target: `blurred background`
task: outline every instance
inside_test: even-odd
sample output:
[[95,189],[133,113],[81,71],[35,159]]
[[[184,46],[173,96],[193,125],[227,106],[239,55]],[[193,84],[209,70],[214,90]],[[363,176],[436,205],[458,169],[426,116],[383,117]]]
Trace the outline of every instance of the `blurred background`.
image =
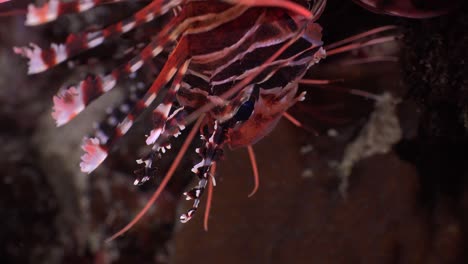
[[[300,85],[308,93],[307,100],[290,110],[290,114],[303,123],[304,129],[282,119],[274,131],[254,146],[260,173],[260,188],[252,198],[247,197],[253,187],[252,169],[246,149],[226,150],[224,159],[219,165],[207,233],[203,228],[204,204],[193,220],[186,224],[179,223],[178,218],[188,207],[181,194],[196,183],[190,168],[199,160],[193,149],[202,143],[195,140],[169,185],[147,215],[125,235],[109,243],[102,242],[130,221],[146,203],[170,165],[184,139],[180,136],[159,162],[156,176],[142,186],[133,186],[135,161],[144,151],[144,134],[148,132],[151,116],[143,116],[102,165],[90,175],[80,173],[81,139],[91,132],[93,123],[104,117],[105,109],[117,103],[131,84],[124,82],[68,124],[57,129],[51,115],[52,97],[63,84],[75,82],[90,72],[106,72],[123,59],[113,56],[134,45],[133,35],[126,35],[41,74],[28,76],[26,60],[12,53],[12,46],[23,46],[31,42],[44,46],[51,42],[62,42],[70,32],[101,27],[131,14],[143,6],[144,1],[105,5],[79,15],[64,16],[56,22],[36,27],[24,27],[25,16],[21,14],[29,1],[16,1],[1,4],[0,32],[0,263],[7,263],[376,263],[468,263],[468,191],[467,187],[468,107],[468,6],[464,3],[438,17],[418,19],[372,13],[351,1],[330,0],[318,23],[323,27],[323,39],[326,45],[379,26],[395,25],[399,28],[390,33],[396,40],[332,56],[312,67],[306,78],[343,81],[323,86]],[[150,82],[151,74],[142,73],[138,80]],[[360,96],[350,90],[374,96]],[[383,36],[373,35],[367,41]]]

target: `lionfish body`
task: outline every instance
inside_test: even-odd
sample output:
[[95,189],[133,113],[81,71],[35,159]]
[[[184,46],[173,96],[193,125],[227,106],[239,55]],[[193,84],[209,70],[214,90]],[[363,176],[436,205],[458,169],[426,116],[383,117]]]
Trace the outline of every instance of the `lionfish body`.
[[[136,118],[159,98],[160,102],[153,110],[153,124],[145,143],[153,147],[148,155],[137,161],[144,166],[139,172],[135,184],[140,184],[148,179],[155,166],[154,159],[159,153],[169,147],[167,140],[180,134],[192,117],[201,116],[200,134],[204,144],[196,150],[202,160],[191,169],[199,178],[198,186],[185,193],[187,200],[194,200],[193,207],[180,218],[182,222],[188,221],[198,208],[199,200],[209,180],[211,167],[219,160],[225,145],[235,148],[252,145],[271,131],[285,111],[305,95],[298,93],[298,82],[310,67],[325,56],[321,40],[321,28],[301,13],[301,5],[288,2],[290,8],[282,8],[286,1],[276,0],[274,6],[265,6],[237,1],[201,0],[153,0],[145,7],[129,18],[98,31],[77,33],[69,36],[64,44],[52,44],[48,49],[41,49],[37,46],[15,48],[16,52],[29,58],[29,73],[38,73],[50,68],[86,50],[98,46],[111,37],[130,31],[161,16],[169,16],[168,22],[134,58],[105,75],[89,76],[75,85],[64,87],[54,99],[54,110],[52,114],[58,125],[65,124],[82,111],[95,99],[114,88],[119,81],[149,65],[157,58],[166,54],[167,59],[152,84],[129,92],[126,100],[110,112],[106,119],[97,126],[94,135],[84,140],[81,170],[90,173],[103,162],[111,148],[131,127]],[[77,0],[65,3],[52,0],[47,4],[38,8],[30,6],[27,21],[28,26],[52,21],[63,14],[84,11],[96,5],[122,0]]]

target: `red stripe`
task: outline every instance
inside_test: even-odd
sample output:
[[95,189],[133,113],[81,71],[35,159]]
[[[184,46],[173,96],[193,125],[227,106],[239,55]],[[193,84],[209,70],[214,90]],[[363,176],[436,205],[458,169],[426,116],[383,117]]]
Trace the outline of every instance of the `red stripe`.
[[85,105],[88,105],[90,102],[98,97],[103,94],[103,92],[102,79],[98,76],[89,75],[83,82],[82,85],[83,101]]
[[[143,111],[146,107],[143,100],[139,100],[135,106],[133,112],[134,113],[137,115]],[[128,117],[131,121],[132,119],[133,118],[131,114],[129,114]]]
[[50,48],[51,49],[45,49],[41,51],[41,57],[45,65],[46,65],[49,67],[51,67],[56,64],[56,53],[54,49]]
[[162,129],[166,120],[166,117],[161,113],[157,111],[154,111],[153,114],[153,128],[156,129]]
[[110,37],[115,34],[121,33],[122,31],[122,22],[119,22],[115,24],[110,26],[103,30],[103,36],[106,38]]
[[73,1],[66,3],[62,2],[59,4],[58,13],[57,15],[59,16],[63,14],[72,13],[76,13],[80,10],[78,10],[79,5],[78,1]]
[[79,34],[71,34],[67,37],[66,44],[67,56],[70,57],[76,54],[77,54],[83,50],[87,49],[87,42],[86,38],[87,34],[86,33],[84,33]]

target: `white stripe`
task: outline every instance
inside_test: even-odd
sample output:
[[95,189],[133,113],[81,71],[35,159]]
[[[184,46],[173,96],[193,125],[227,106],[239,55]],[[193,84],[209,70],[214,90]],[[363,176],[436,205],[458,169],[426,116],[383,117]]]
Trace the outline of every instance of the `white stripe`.
[[[308,63],[312,61],[310,57],[304,58],[298,61],[293,61],[293,60],[301,55],[306,52],[317,47],[313,46],[312,46],[300,52],[293,55],[292,57],[281,60],[278,60],[273,62],[268,65],[268,67],[270,67],[283,64],[283,67],[288,66],[295,66]],[[238,76],[231,76],[226,79],[222,80],[214,81],[211,82],[212,85],[218,85],[238,80],[241,80],[245,78],[260,68],[261,65],[247,70],[242,74]],[[314,53],[316,54],[312,55],[314,59],[312,63],[317,63],[320,59],[320,57],[314,56],[318,53]],[[309,67],[313,64],[309,65],[307,66]],[[277,71],[279,68],[275,70]]]
[[155,100],[156,96],[156,95],[157,94],[153,93],[146,99],[148,100],[145,100],[144,104],[146,107],[150,106],[153,101]]
[[152,50],[152,53],[153,57],[158,56],[156,55],[160,54],[163,49],[161,46],[158,46]]
[[126,134],[133,124],[133,122],[129,119],[127,119],[123,121],[118,127],[118,128],[122,134]]
[[115,87],[116,83],[116,80],[112,74],[110,74],[103,77],[102,76],[103,84],[103,91],[106,92],[107,92]]
[[[40,7],[37,7],[32,4],[28,5],[28,11],[25,24],[26,25],[30,26],[37,25],[54,20],[58,17],[58,9],[60,2],[57,0],[50,0],[49,2]],[[47,11],[44,18],[42,15],[44,13],[44,10]]]
[[174,67],[170,69],[168,75],[167,74],[166,79],[166,80],[164,81],[169,82],[177,71],[178,70]]
[[274,38],[274,39],[262,42],[255,42],[245,51],[241,53],[240,53],[235,57],[222,66],[220,66],[214,71],[212,76],[214,76],[218,74],[224,70],[237,61],[239,61],[243,59],[246,55],[254,51],[255,50],[260,48],[272,46],[286,41],[290,39],[291,37],[295,36],[295,33],[291,33],[286,35],[285,35],[278,38]]
[[152,21],[155,17],[153,13],[148,13],[145,18],[146,20],[146,22],[148,22]]
[[193,62],[198,64],[203,64],[215,61],[224,58],[240,46],[250,37],[255,33],[260,26],[260,24],[265,16],[265,13],[262,13],[262,14],[257,20],[253,27],[246,32],[239,41],[230,46],[225,48],[221,50],[215,51],[207,54],[197,55],[192,58]]
[[104,37],[99,37],[94,39],[93,39],[89,41],[88,40],[87,46],[88,44],[88,48],[93,48],[103,43],[104,41]]
[[78,5],[78,10],[79,12],[83,12],[90,9],[96,5],[94,4],[93,0],[81,0]]
[[133,29],[136,24],[134,21],[132,21],[122,26],[122,32],[125,33]]
[[140,69],[142,66],[143,65],[143,61],[141,60],[140,60],[135,63],[131,65],[130,70],[133,73]]
[[55,64],[58,64],[66,60],[68,56],[67,53],[66,46],[63,44],[57,44],[53,43],[52,45],[51,43],[51,47],[54,51],[56,56],[56,59]]

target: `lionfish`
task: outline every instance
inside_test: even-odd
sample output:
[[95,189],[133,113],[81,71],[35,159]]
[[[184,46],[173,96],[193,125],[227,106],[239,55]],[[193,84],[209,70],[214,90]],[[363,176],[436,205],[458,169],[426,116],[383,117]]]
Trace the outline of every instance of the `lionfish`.
[[[146,110],[152,109],[153,126],[145,142],[152,147],[147,155],[136,161],[143,167],[138,172],[134,185],[142,184],[149,179],[155,167],[155,158],[170,148],[169,139],[178,136],[187,125],[196,121],[164,178],[146,205],[128,225],[109,239],[114,238],[124,233],[142,217],[157,198],[169,181],[192,140],[198,131],[203,143],[196,151],[202,159],[191,169],[198,178],[198,185],[184,193],[187,200],[193,200],[193,206],[185,213],[180,216],[180,221],[184,223],[190,220],[198,209],[201,197],[207,187],[209,195],[214,183],[214,171],[226,145],[232,148],[247,147],[254,167],[255,183],[253,194],[258,187],[258,175],[252,145],[268,134],[282,117],[295,121],[286,111],[297,102],[304,99],[305,92],[298,92],[298,84],[308,70],[326,56],[321,37],[321,27],[315,22],[325,8],[326,0],[298,3],[288,0],[151,0],[147,5],[128,18],[99,30],[81,32],[68,35],[65,43],[53,44],[44,49],[32,43],[29,47],[14,47],[15,52],[29,59],[29,74],[40,73],[102,44],[108,40],[162,17],[167,17],[167,22],[133,58],[104,75],[89,75],[75,85],[63,87],[53,99],[54,104],[52,115],[58,126],[64,125],[75,117],[97,98],[113,89],[123,79],[134,74],[160,57],[164,57],[164,63],[152,84],[144,88],[130,91],[123,103],[113,109],[103,121],[97,125],[93,136],[84,138],[81,171],[91,174],[106,158],[109,151],[130,129],[138,117]],[[83,12],[96,6],[127,1],[123,0],[73,0],[65,2],[51,0],[40,7],[29,5],[25,24],[31,26],[47,23],[67,14]],[[334,54],[356,47],[352,45],[335,49]],[[376,32],[376,31],[340,43],[347,43]]]

